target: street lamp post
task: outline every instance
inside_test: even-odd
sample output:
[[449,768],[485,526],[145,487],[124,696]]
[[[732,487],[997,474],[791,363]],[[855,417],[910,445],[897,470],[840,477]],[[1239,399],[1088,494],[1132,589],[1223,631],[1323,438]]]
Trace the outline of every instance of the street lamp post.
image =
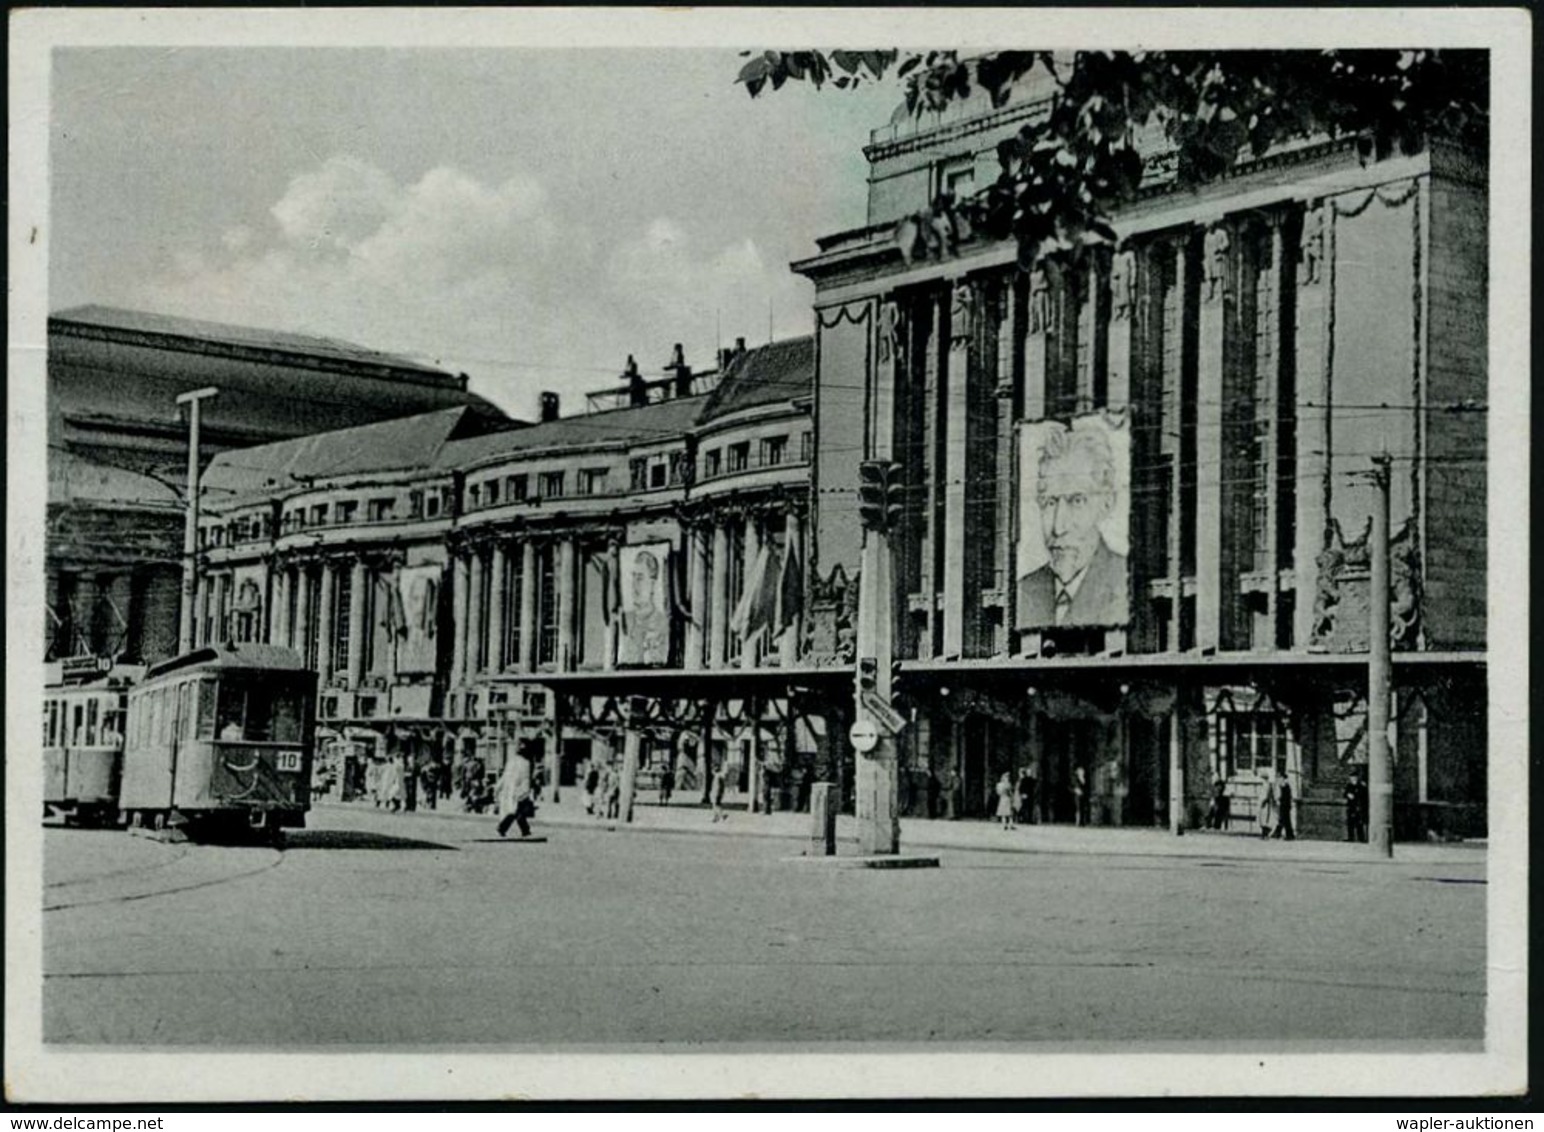
[[194,598],[196,589],[196,545],[199,515],[199,488],[200,466],[199,456],[200,406],[202,401],[217,394],[218,388],[206,387],[179,395],[175,400],[179,406],[185,404],[189,406],[188,468],[186,482],[187,496],[179,634],[179,653],[185,653],[191,650],[193,643]]

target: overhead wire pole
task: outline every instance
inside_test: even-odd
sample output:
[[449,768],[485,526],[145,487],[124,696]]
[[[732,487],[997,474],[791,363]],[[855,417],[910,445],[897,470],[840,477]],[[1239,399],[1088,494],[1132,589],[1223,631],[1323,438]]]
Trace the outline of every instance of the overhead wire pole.
[[193,643],[194,600],[196,589],[196,545],[199,516],[200,442],[200,407],[202,401],[217,394],[219,390],[214,387],[206,387],[179,395],[174,399],[178,405],[189,405],[189,421],[188,461],[186,483],[186,516],[183,553],[183,569],[179,629],[179,653],[185,653],[191,650]]
[[1368,745],[1368,841],[1374,853],[1387,858],[1393,854],[1393,794],[1392,755],[1389,740],[1391,685],[1389,563],[1389,516],[1390,458],[1386,453],[1373,458],[1372,478],[1377,492],[1372,515],[1369,617],[1369,648],[1367,725]]

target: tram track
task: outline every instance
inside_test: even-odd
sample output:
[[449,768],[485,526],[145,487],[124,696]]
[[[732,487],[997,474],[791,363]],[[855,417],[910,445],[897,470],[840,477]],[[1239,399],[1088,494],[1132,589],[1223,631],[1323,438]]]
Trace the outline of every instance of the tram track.
[[[113,892],[86,899],[70,899],[44,904],[43,912],[53,912],[128,903],[168,896],[234,883],[264,874],[278,867],[284,860],[284,852],[277,850],[256,850],[267,855],[258,867],[215,876],[208,876],[146,891]],[[124,877],[137,874],[141,876],[177,864],[197,859],[199,855],[192,853],[190,847],[184,847],[181,853],[171,861],[143,870],[121,870],[115,874],[107,874],[68,884],[100,883],[117,877],[121,884]]]
[[185,844],[170,846],[175,851],[170,858],[146,865],[141,865],[90,875],[45,883],[45,890],[52,890],[96,884],[106,880],[133,875],[142,875],[158,871],[175,864],[187,855],[189,847]]

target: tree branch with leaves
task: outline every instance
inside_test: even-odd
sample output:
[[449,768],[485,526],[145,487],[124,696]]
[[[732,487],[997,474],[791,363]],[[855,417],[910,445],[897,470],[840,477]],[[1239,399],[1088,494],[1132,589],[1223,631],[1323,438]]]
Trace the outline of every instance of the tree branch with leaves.
[[990,185],[960,201],[943,192],[926,209],[903,220],[897,231],[904,255],[941,254],[974,235],[1018,241],[1020,264],[1029,267],[1043,255],[1114,238],[1109,216],[1136,196],[1159,149],[1174,153],[1176,185],[1189,189],[1218,179],[1244,161],[1286,144],[1320,138],[1352,138],[1363,162],[1419,151],[1439,136],[1483,148],[1488,135],[1488,54],[1477,50],[1366,49],[1266,51],[1001,51],[963,58],[955,51],[825,50],[747,52],[738,79],[752,97],[794,82],[846,90],[886,80],[902,83],[908,113],[939,112],[979,94],[1000,109],[1038,71],[1046,97],[1015,133],[997,146],[998,176]]

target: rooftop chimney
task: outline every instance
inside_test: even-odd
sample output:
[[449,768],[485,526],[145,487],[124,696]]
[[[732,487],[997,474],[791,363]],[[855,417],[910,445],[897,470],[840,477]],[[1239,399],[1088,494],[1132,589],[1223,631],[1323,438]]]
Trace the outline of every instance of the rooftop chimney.
[[624,371],[622,375],[628,387],[628,402],[630,406],[635,407],[647,404],[647,388],[639,370],[634,356],[629,353]]
[[539,414],[539,420],[544,423],[557,420],[559,416],[559,395],[555,392],[541,392],[539,400],[540,409]]
[[673,394],[676,398],[686,397],[691,394],[692,376],[692,369],[685,363],[682,343],[676,343],[673,348],[670,361],[666,368],[674,373]]
[[735,341],[735,353],[738,355],[744,354],[746,350],[746,339],[742,336],[738,336]]

